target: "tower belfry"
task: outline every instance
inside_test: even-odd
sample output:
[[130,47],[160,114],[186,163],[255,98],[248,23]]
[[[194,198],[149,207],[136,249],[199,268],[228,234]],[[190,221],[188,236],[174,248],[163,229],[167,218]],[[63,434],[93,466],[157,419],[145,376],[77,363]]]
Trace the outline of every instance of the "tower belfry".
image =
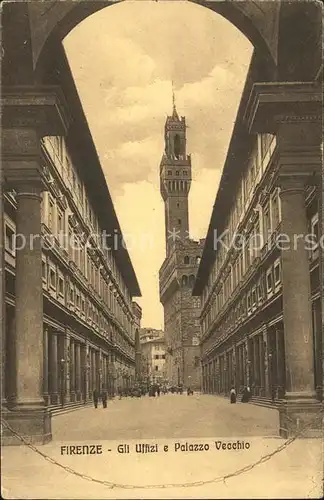
[[160,166],[160,186],[161,194],[165,203],[166,252],[169,254],[175,241],[183,241],[189,238],[188,196],[191,182],[191,158],[186,151],[186,124],[185,117],[179,117],[176,107],[174,89],[172,85],[172,96],[173,106],[172,115],[167,116],[165,127],[165,147]]

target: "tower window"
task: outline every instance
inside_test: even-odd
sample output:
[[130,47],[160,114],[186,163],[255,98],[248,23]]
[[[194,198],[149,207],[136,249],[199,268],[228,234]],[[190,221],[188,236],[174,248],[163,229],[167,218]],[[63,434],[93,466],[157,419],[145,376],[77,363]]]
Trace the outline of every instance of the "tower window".
[[187,275],[183,275],[182,278],[181,283],[182,287],[184,287],[188,286],[188,277]]
[[180,137],[177,133],[174,138],[174,153],[176,158],[180,158],[179,157],[181,153],[181,146]]
[[179,171],[176,171],[176,175],[179,176]]
[[171,176],[172,175],[172,171],[170,170],[168,170],[168,175]]
[[176,205],[178,209],[180,207],[180,203],[178,201]]
[[184,264],[189,264],[189,256],[185,256],[184,259]]
[[178,225],[181,225],[181,219],[178,219]]
[[184,176],[187,176],[187,170],[184,170],[183,173]]

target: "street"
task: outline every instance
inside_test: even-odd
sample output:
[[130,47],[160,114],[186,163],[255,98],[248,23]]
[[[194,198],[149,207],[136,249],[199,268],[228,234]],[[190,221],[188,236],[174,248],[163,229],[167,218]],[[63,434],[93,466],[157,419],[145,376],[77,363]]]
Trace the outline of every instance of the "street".
[[[278,411],[249,404],[238,403],[231,406],[228,400],[220,397],[198,394],[191,397],[171,394],[156,398],[126,399],[109,401],[107,409],[89,407],[52,418],[53,441],[34,450],[26,446],[2,447],[2,494],[4,498],[72,498],[76,499],[153,498],[262,498],[319,497],[321,489],[321,439],[300,439],[290,443],[278,437]],[[69,453],[73,449],[100,449],[100,454]],[[229,447],[228,443],[245,443],[245,446]]]
[[126,398],[109,401],[107,409],[103,409],[101,404],[97,409],[89,407],[82,410],[55,417],[52,421],[53,440],[66,441],[73,441],[82,439],[93,440],[112,439],[208,437],[219,436],[225,437],[238,436],[278,436],[278,411],[249,404],[230,404],[228,399],[216,396],[195,394],[192,396],[172,394],[168,394],[158,397]]

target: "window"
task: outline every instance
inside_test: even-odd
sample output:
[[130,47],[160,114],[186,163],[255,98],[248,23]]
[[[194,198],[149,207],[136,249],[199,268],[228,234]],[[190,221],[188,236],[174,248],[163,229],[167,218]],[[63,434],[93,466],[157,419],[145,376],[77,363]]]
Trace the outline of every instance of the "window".
[[42,260],[42,279],[46,284],[47,280],[47,265],[46,260]]
[[49,202],[48,219],[48,225],[49,229],[53,232],[54,228],[54,201],[50,196],[49,198]]
[[185,256],[184,259],[184,264],[189,264],[189,260],[190,262],[189,256]]
[[275,262],[274,265],[274,283],[276,291],[280,286],[281,284],[281,262],[279,257]]
[[74,304],[74,290],[73,285],[70,285],[70,303],[73,304]]
[[252,301],[251,292],[248,292],[247,295],[247,308],[248,314],[251,314],[252,308]]
[[159,355],[154,355],[154,359],[159,359]]
[[179,176],[179,171],[176,171],[176,176]]
[[264,242],[267,242],[269,237],[271,233],[271,226],[270,215],[269,204],[267,204],[264,209],[263,215],[264,233]]
[[166,357],[164,353],[162,356],[162,360],[163,358],[165,361]]
[[318,258],[319,235],[319,220],[318,213],[316,213],[311,219],[310,225],[310,229],[312,237],[311,242],[311,259],[314,260]]
[[58,235],[62,237],[64,234],[64,214],[62,210],[58,207],[57,210],[57,229]]
[[6,223],[5,228],[5,249],[10,253],[14,255],[15,251],[15,243],[14,245],[15,236],[14,238],[15,233],[14,229],[9,226]]
[[155,371],[158,371],[159,369],[158,365],[155,365]]
[[56,290],[56,272],[54,268],[50,267],[49,272],[49,284],[51,288]]
[[185,170],[183,170],[183,175],[186,176],[187,176],[187,171]]
[[59,276],[58,279],[58,294],[62,297],[64,297],[64,280],[62,276]]
[[196,258],[196,264],[199,265],[201,260],[201,258],[202,257],[198,256]]
[[257,292],[256,287],[253,287],[252,292],[252,309],[255,310],[257,306]]
[[181,144],[180,137],[177,133],[174,137],[174,153],[176,158],[180,158],[179,157],[181,153]]
[[274,230],[278,227],[280,220],[280,205],[279,190],[277,187],[271,197],[271,207],[272,223],[272,227]]
[[183,275],[181,280],[181,284],[183,288],[184,287],[188,286],[188,276],[184,275]]
[[178,201],[176,205],[178,209],[179,207],[180,209],[180,203]]
[[257,287],[257,294],[258,302],[260,305],[263,301],[264,295],[264,291],[263,280],[264,279],[260,278]]
[[270,267],[267,271],[266,276],[267,292],[267,296],[270,297],[273,293],[273,276],[272,267]]
[[171,176],[172,176],[172,171],[170,170],[168,170],[168,175]]
[[178,225],[182,226],[181,225],[181,219],[178,219]]

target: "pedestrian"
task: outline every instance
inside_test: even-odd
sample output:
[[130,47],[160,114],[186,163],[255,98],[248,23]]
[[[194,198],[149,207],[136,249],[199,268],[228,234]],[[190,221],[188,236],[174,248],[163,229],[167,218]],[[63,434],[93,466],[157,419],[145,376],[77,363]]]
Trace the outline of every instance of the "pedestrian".
[[99,397],[99,393],[98,393],[97,389],[94,389],[93,393],[93,397],[94,407],[97,408],[98,406]]
[[157,385],[156,390],[158,396],[160,396],[160,387],[161,386]]
[[230,392],[230,400],[231,404],[234,403],[236,403],[236,392],[234,387],[232,385]]
[[120,387],[118,387],[118,392],[119,398],[121,401],[122,397],[122,388]]
[[249,400],[249,392],[247,387],[244,387],[244,390],[243,390],[241,402],[243,403],[247,403]]
[[107,408],[107,392],[104,390],[103,389],[101,396],[102,400],[103,408]]

